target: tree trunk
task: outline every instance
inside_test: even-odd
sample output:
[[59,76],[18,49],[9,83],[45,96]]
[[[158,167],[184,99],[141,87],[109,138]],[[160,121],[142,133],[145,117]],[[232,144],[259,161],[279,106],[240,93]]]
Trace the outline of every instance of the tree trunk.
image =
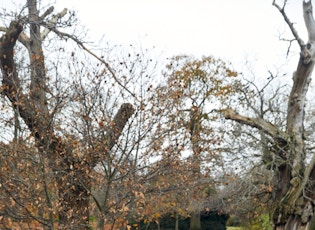
[[200,211],[196,211],[191,214],[190,223],[190,230],[201,230],[201,226]]
[[192,192],[191,199],[193,211],[192,210],[190,221],[190,230],[201,230],[200,210],[199,203],[200,196],[199,185],[201,177],[201,170],[200,161],[201,163],[200,156],[201,152],[200,141],[201,139],[200,134],[202,125],[201,122],[201,113],[198,107],[194,106],[190,109],[192,110],[190,114],[190,138],[192,145],[193,150],[192,163],[192,179],[195,183],[195,187],[196,189]]
[[295,216],[290,216],[285,225],[279,225],[275,227],[275,230],[309,230],[310,228],[310,222],[306,223],[307,224],[302,224],[302,222],[300,218]]
[[[89,205],[91,186],[92,186],[90,177],[89,176],[92,169],[90,167],[88,161],[73,158],[71,159],[67,156],[71,156],[72,152],[65,152],[66,157],[59,153],[61,157],[53,166],[54,168],[60,170],[54,170],[56,175],[56,181],[58,185],[58,190],[59,204],[60,206],[58,214],[59,219],[58,222],[58,229],[90,229],[89,220]],[[55,154],[59,152],[55,150]]]
[[179,216],[177,211],[175,214],[175,230],[179,230]]

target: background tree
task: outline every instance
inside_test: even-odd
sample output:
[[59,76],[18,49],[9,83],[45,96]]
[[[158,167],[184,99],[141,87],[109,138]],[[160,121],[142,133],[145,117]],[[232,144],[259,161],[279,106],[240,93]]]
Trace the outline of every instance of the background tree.
[[211,179],[209,169],[213,166],[221,163],[219,151],[216,151],[221,140],[220,133],[217,133],[217,117],[215,111],[220,109],[226,98],[233,95],[238,84],[236,79],[237,73],[230,69],[229,65],[222,60],[209,57],[196,58],[184,55],[182,56],[176,56],[170,60],[164,73],[165,83],[158,88],[159,109],[163,109],[165,114],[160,126],[160,130],[168,130],[168,138],[159,146],[165,146],[164,155],[167,149],[172,149],[171,153],[172,157],[186,161],[187,169],[186,180],[190,181],[189,198],[189,205],[188,210],[191,210],[191,229],[200,229],[200,212],[203,207],[202,191],[204,186],[210,183]]

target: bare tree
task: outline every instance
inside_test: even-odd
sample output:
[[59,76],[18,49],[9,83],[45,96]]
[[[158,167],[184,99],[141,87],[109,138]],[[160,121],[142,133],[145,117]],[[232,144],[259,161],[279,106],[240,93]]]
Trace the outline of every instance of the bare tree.
[[241,115],[230,108],[225,110],[225,118],[233,120],[239,123],[247,125],[262,131],[267,136],[270,141],[272,154],[277,160],[273,168],[274,172],[272,198],[272,217],[274,225],[274,229],[309,229],[311,219],[314,212],[314,201],[315,195],[314,191],[315,161],[314,155],[307,165],[306,157],[309,152],[305,145],[306,133],[304,126],[305,118],[306,92],[308,91],[314,66],[314,58],[315,24],[312,13],[312,5],[311,1],[303,1],[303,7],[305,23],[309,36],[309,42],[305,44],[298,34],[285,12],[286,0],[281,7],[274,0],[273,4],[279,11],[288,25],[301,50],[300,57],[296,70],[293,75],[293,83],[288,100],[285,126],[284,130],[262,117],[249,117]]

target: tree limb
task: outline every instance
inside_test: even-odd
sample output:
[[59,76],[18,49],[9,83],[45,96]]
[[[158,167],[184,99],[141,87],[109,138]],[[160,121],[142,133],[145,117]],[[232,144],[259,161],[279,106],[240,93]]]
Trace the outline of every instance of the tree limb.
[[305,23],[308,33],[309,41],[315,41],[315,22],[313,16],[312,5],[311,1],[307,2],[303,1],[303,14]]
[[10,25],[5,34],[1,37],[0,50],[0,66],[2,73],[3,77],[2,82],[2,91],[6,96],[18,110],[21,116],[24,120],[26,124],[29,128],[31,132],[33,132],[36,138],[40,138],[38,131],[34,124],[40,119],[34,119],[34,111],[33,107],[27,99],[27,96],[22,94],[20,91],[20,82],[16,71],[16,67],[14,59],[14,47],[19,36],[23,30],[23,26],[19,22],[13,21]]
[[[29,44],[30,40],[29,42],[29,37],[22,31],[19,36],[18,39],[27,49]],[[8,30],[8,28],[4,27],[0,27],[0,31],[3,32],[5,32],[5,34]]]
[[0,58],[1,66],[3,73],[8,78],[7,80],[15,73],[15,69],[13,57],[14,53],[13,49],[19,36],[23,29],[23,25],[18,22],[15,21],[11,22],[9,27],[6,31],[6,32],[1,38],[0,50],[1,54]]
[[[135,111],[133,107],[130,103],[123,103],[120,108],[114,117],[111,123],[110,129],[108,131],[105,140],[104,139],[105,145],[105,149],[103,150],[106,154],[110,152],[117,142],[125,126],[129,119],[134,113]],[[98,153],[92,156],[91,165],[95,165],[101,161],[102,159],[102,154]]]
[[[47,36],[51,30],[51,28],[54,28],[58,20],[59,19],[66,15],[67,13],[67,9],[65,8],[64,10],[57,14],[52,17],[50,21],[45,24],[45,29],[41,34],[41,40],[43,41]],[[53,11],[53,6],[52,9]]]
[[21,33],[18,39],[20,43],[21,42],[27,49],[29,49],[30,39],[24,32],[21,32]]
[[279,11],[282,15],[285,21],[289,27],[294,37],[297,41],[302,50],[305,45],[304,41],[300,38],[293,24],[288,17],[285,12],[285,6],[287,1],[285,1],[283,7],[280,7],[276,2],[276,0],[273,0],[273,4]]
[[309,2],[303,1],[303,14],[305,23],[308,33],[308,40],[309,38],[307,45],[304,49],[301,50],[302,57],[304,58],[304,64],[307,64],[311,62],[312,59],[313,61],[315,54],[315,22],[313,16],[312,3],[310,0]]
[[51,6],[40,16],[41,21],[42,20],[46,17],[53,12],[54,8],[55,7]]
[[243,116],[238,114],[232,109],[228,108],[229,109],[224,110],[224,117],[227,119],[233,120],[242,124],[248,125],[248,126],[259,129],[260,130],[274,138],[278,140],[283,140],[281,141],[287,142],[289,138],[287,134],[281,131],[274,125],[269,122],[267,122],[264,120],[259,118],[255,118]]
[[111,150],[118,140],[119,137],[124,128],[124,127],[128,120],[133,114],[135,111],[133,107],[130,103],[124,103],[118,111],[114,117],[113,121],[112,122],[112,127],[107,138],[108,148],[108,150]]

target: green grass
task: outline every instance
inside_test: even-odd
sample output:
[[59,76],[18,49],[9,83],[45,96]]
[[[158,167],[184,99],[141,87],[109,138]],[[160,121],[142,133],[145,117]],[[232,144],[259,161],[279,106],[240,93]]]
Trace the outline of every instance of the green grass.
[[242,228],[240,227],[227,227],[227,230],[242,230]]

